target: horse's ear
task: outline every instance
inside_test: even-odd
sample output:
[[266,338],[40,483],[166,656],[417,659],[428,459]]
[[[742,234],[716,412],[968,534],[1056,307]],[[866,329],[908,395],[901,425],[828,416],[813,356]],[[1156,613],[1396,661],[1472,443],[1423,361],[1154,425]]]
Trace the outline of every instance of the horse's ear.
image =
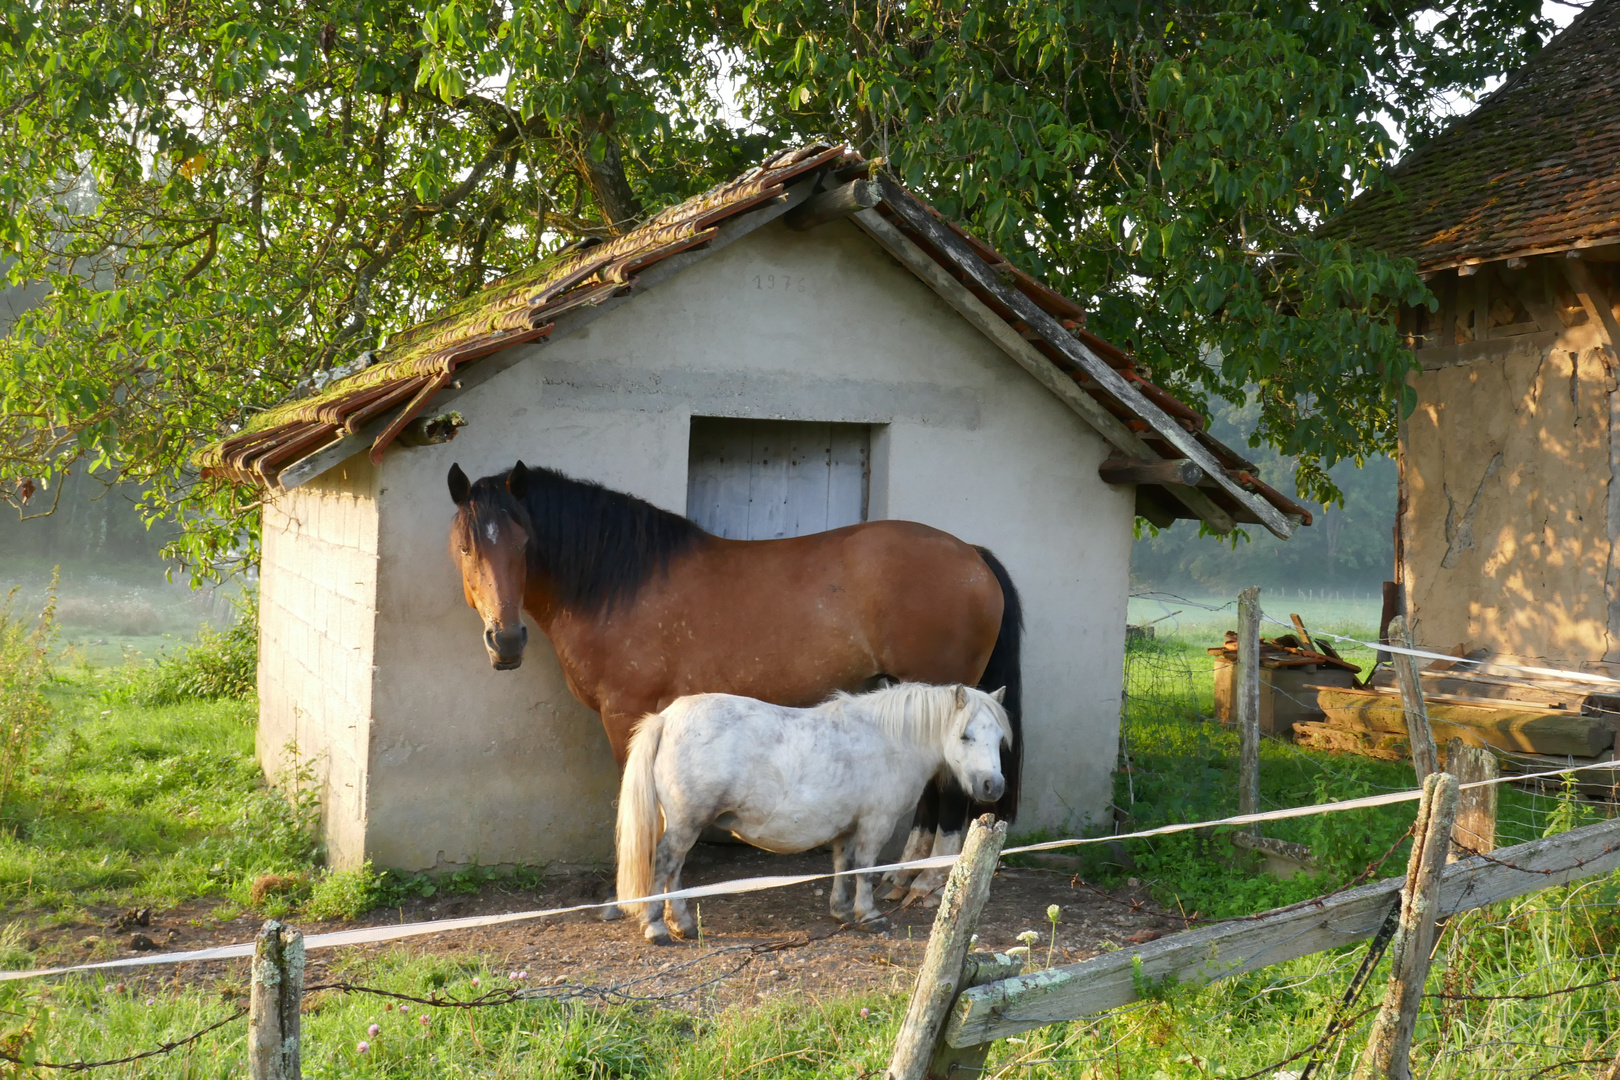
[[964,709],[967,705],[967,699],[966,688],[962,685],[958,684],[955,689],[955,703],[957,709]]
[[526,493],[528,477],[528,469],[520,459],[508,474],[506,486],[510,494],[515,498],[522,499]]
[[470,481],[464,472],[460,469],[459,464],[452,464],[448,474],[448,485],[451,497],[457,505],[464,503],[468,498],[470,491]]
[[998,703],[1004,703],[1006,687],[1004,686],[994,691],[990,696]]

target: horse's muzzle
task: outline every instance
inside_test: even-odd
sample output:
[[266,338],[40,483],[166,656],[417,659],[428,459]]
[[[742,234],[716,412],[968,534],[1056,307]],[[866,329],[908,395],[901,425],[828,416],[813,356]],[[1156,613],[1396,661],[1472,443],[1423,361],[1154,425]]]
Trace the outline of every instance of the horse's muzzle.
[[1005,781],[999,774],[980,780],[979,789],[975,796],[977,801],[989,803],[998,801],[1002,796],[1005,790]]
[[492,667],[496,670],[511,670],[520,666],[528,638],[527,627],[520,622],[516,627],[500,630],[486,628],[484,637],[487,650],[490,656]]

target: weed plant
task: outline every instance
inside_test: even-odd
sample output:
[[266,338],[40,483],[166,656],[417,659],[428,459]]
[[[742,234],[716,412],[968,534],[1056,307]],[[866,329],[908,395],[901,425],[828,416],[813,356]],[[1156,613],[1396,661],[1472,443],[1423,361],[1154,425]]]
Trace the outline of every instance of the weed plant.
[[236,603],[236,614],[232,625],[222,633],[204,624],[197,632],[193,642],[174,653],[160,654],[154,664],[126,664],[125,681],[111,692],[135,705],[164,706],[190,700],[241,699],[256,693],[258,616],[257,590],[249,588]]
[[12,589],[0,607],[0,813],[29,774],[35,750],[44,737],[52,714],[44,692],[51,675],[50,657],[55,628],[56,580],[54,576],[42,611],[37,619],[24,619],[16,613],[17,589]]

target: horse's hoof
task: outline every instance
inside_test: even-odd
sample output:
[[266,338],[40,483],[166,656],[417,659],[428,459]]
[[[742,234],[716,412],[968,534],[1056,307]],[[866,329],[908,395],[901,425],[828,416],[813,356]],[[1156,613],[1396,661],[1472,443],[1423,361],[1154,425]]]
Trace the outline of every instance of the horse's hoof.
[[661,946],[669,946],[673,944],[672,938],[667,931],[655,931],[650,928],[643,932],[646,939],[650,944]]
[[841,924],[848,923],[855,921],[855,917],[853,908],[840,911],[835,909],[830,912],[833,919]]
[[598,917],[601,921],[607,922],[620,920],[624,917],[624,913],[620,907],[616,904],[611,904],[600,909]]
[[878,899],[888,901],[901,900],[907,893],[907,886],[897,882],[893,887],[878,895]]
[[855,927],[864,933],[875,934],[884,933],[890,929],[892,924],[888,918],[881,916],[875,916],[856,923]]
[[696,940],[699,934],[698,924],[694,921],[688,924],[677,924],[676,930],[683,939],[692,940]]

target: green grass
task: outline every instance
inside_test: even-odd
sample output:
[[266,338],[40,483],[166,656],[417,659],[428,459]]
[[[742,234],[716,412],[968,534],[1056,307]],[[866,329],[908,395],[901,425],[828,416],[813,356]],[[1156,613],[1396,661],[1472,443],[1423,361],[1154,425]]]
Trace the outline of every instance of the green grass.
[[[885,1067],[906,1001],[896,996],[851,997],[821,1004],[786,998],[747,1012],[709,1013],[701,991],[673,1003],[683,1010],[534,1001],[465,1011],[411,1006],[406,1014],[376,996],[329,994],[306,1000],[301,1067],[307,1080],[458,1077],[512,1080],[535,1078],[660,1077],[705,1080],[722,1077],[855,1077]],[[186,1035],[232,1013],[240,986],[211,991],[137,988],[111,980],[75,979],[47,987],[0,984],[0,1045],[23,1043],[19,1035],[34,1017],[34,1050],[40,1060],[92,1060],[116,1057]],[[403,993],[468,999],[508,981],[476,958],[450,959],[394,953],[352,960],[342,971],[342,979]],[[113,1067],[95,1075],[113,1078],[157,1076],[200,1080],[240,1076],[245,1055],[245,1021],[239,1021],[158,1062]]]
[[248,886],[257,874],[310,871],[316,856],[308,807],[301,813],[265,785],[253,751],[254,699],[191,701],[160,707],[137,706],[110,691],[125,677],[121,671],[81,665],[60,672],[48,693],[56,715],[48,738],[36,758],[31,783],[0,812],[0,900],[9,910],[72,911],[93,904],[155,904],[166,908],[187,899],[225,897],[244,903]]
[[[880,994],[826,999],[800,995],[717,1013],[701,990],[662,1006],[602,1007],[583,1003],[525,1002],[467,1011],[414,1006],[405,1014],[378,996],[325,992],[306,999],[302,1047],[304,1075],[311,1080],[605,1078],[660,1080],[829,1077],[853,1080],[883,1073],[908,1001],[904,995]],[[1174,1080],[1242,1076],[1274,1065],[1296,1071],[1303,1063],[1280,1064],[1321,1037],[1365,944],[1289,962],[1205,988],[1157,986],[1148,1001],[1100,1020],[1053,1024],[996,1044],[986,1075],[1058,1080]],[[1429,994],[1538,994],[1617,977],[1614,949],[1620,945],[1614,910],[1620,882],[1612,878],[1545,892],[1453,919],[1443,928],[1428,986]],[[204,988],[74,977],[52,985],[0,983],[0,1046],[31,1049],[44,1061],[109,1059],[186,1035],[232,1013],[243,987],[230,983]],[[1573,1059],[1611,1058],[1620,1005],[1612,983],[1537,1001],[1426,1001],[1413,1052],[1414,1074],[1436,1080],[1526,1076]],[[400,993],[468,999],[509,982],[479,957],[434,957],[401,952],[350,956],[335,977]],[[238,1021],[164,1059],[97,1072],[111,1078],[158,1076],[202,1080],[242,1075],[245,1023]],[[1322,1079],[1349,1077],[1366,1038],[1366,1018],[1326,1053]],[[1383,991],[1382,969],[1355,1008],[1377,1005]],[[1577,1066],[1551,1070],[1553,1076],[1587,1076],[1596,1070]],[[564,971],[570,982],[591,982],[590,971]]]
[[[1162,633],[1147,641],[1133,642],[1127,653],[1123,743],[1130,760],[1115,775],[1114,804],[1127,812],[1131,831],[1237,814],[1238,734],[1213,720],[1213,665],[1205,647],[1219,643],[1227,625],[1217,621],[1198,630]],[[1412,822],[1414,805],[1397,805],[1269,823],[1260,830],[1265,836],[1307,844],[1324,874],[1285,881],[1255,873],[1255,858],[1235,851],[1220,830],[1127,842],[1136,870],[1165,905],[1222,918],[1299,901],[1346,883],[1379,858],[1386,859],[1374,877],[1402,874],[1408,845],[1399,841]],[[1261,809],[1308,805],[1414,788],[1416,781],[1411,764],[1315,751],[1276,739],[1263,739],[1260,756]],[[1499,842],[1505,845],[1542,836],[1561,805],[1557,798],[1505,786],[1500,793]],[[1358,611],[1347,603],[1335,622],[1319,610],[1311,627],[1371,641],[1377,630],[1356,622]],[[1340,653],[1367,672],[1374,659],[1371,650],[1344,645]],[[1098,873],[1105,878],[1126,876],[1124,871],[1099,864]],[[1282,632],[1280,627],[1263,624],[1263,637]]]

